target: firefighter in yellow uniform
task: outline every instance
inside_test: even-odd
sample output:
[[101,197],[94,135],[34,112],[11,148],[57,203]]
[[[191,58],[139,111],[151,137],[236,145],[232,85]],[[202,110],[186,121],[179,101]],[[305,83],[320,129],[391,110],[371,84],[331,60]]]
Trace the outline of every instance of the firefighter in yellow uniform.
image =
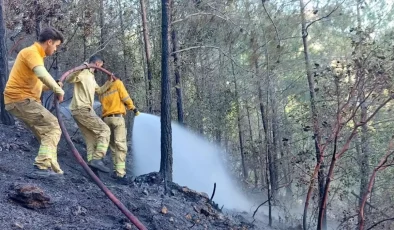
[[[112,84],[112,80],[107,81],[101,88],[96,82],[94,75],[95,70],[93,69],[85,69],[73,74],[67,78],[66,82],[70,83],[74,83],[74,87],[73,98],[70,107],[71,113],[84,137],[87,150],[87,157],[88,165],[92,168],[106,173],[111,172],[109,168],[105,166],[102,160],[106,154],[108,148],[110,137],[110,129],[95,112],[93,106],[95,92],[99,95],[105,92]],[[103,60],[97,56],[92,56],[89,60],[89,64],[93,64],[100,67],[104,64]]]
[[112,176],[122,183],[128,183],[126,175],[126,166],[127,144],[127,133],[124,116],[126,115],[126,108],[133,111],[137,117],[139,112],[134,105],[132,100],[126,90],[124,85],[121,80],[117,79],[113,83],[111,87],[103,94],[99,96],[102,107],[102,114],[104,122],[110,127],[111,131],[110,146],[112,157],[114,173]]
[[4,92],[5,109],[14,116],[26,124],[33,132],[40,143],[39,151],[34,163],[34,171],[30,176],[46,177],[51,176],[57,176],[63,173],[57,161],[57,146],[61,136],[61,130],[56,117],[44,107],[42,106],[40,98],[43,90],[52,90],[58,98],[59,102],[63,101],[64,92],[62,89],[47,71],[44,65],[44,58],[53,54],[57,48],[63,41],[63,35],[56,29],[49,27],[42,30],[37,41],[32,45],[21,50],[18,54],[9,76]]

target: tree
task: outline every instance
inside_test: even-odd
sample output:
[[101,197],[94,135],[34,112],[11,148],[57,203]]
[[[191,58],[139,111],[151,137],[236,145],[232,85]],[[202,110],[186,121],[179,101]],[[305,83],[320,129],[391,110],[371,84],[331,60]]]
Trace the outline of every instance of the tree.
[[144,44],[146,61],[147,75],[148,85],[146,86],[147,88],[147,101],[148,113],[152,113],[153,108],[152,107],[152,99],[153,94],[152,89],[152,71],[151,54],[150,43],[149,34],[149,30],[147,20],[147,15],[146,11],[145,0],[140,0],[141,12],[142,21],[143,31]]
[[6,35],[6,31],[4,19],[4,0],[0,0],[0,104],[1,120],[3,124],[8,125],[14,125],[14,120],[12,116],[5,110],[4,98],[3,94],[8,76],[8,66],[7,51],[5,43]]
[[161,149],[161,157],[160,172],[163,174],[165,181],[172,181],[172,167],[173,163],[172,150],[172,139],[171,116],[171,103],[169,69],[169,4],[169,0],[162,0],[162,6],[161,4],[162,12],[162,53],[161,68],[162,72],[161,87]]
[[[180,63],[179,56],[177,52],[178,49],[177,32],[173,25],[171,27],[172,52],[174,67],[175,82],[176,96],[177,111],[178,121],[179,123],[184,124],[184,116],[183,105],[182,86],[180,68]],[[171,21],[173,21],[175,17],[175,8],[173,7],[174,3],[175,0],[171,0],[171,11],[172,9]]]
[[[304,0],[299,0],[300,4],[301,24],[302,31],[301,32],[304,51],[305,67],[306,71],[306,75],[309,88],[310,100],[311,115],[313,127],[313,137],[315,145],[315,153],[317,162],[315,171],[318,175],[319,198],[322,199],[324,190],[324,167],[323,156],[320,150],[321,135],[320,134],[318,113],[316,105],[316,99],[314,82],[312,76],[312,69],[310,59],[309,48],[307,38],[308,34],[306,21],[305,16],[305,7]],[[308,229],[307,228],[306,223],[308,204],[311,192],[312,185],[310,187],[307,196],[304,209],[303,224],[304,230]],[[314,173],[311,180],[311,184],[313,184],[315,179],[315,173]],[[323,230],[327,228],[325,220],[324,222]]]

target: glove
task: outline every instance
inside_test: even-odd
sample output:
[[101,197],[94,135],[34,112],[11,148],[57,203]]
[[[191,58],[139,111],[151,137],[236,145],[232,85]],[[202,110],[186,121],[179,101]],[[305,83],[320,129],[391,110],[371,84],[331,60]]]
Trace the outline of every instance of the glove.
[[140,113],[136,107],[133,111],[135,115],[136,116],[140,115]]

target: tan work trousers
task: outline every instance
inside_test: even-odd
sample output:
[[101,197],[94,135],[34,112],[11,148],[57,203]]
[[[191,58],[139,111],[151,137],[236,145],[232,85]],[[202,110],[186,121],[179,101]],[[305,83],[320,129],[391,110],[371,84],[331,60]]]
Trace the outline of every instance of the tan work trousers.
[[102,159],[106,154],[108,147],[110,136],[110,130],[108,126],[98,117],[93,109],[89,108],[80,108],[82,109],[73,110],[72,115],[84,137],[86,145],[87,151],[87,161],[89,162],[93,159]]
[[104,122],[109,126],[111,131],[110,144],[111,153],[113,165],[114,170],[117,176],[122,177],[126,175],[126,166],[127,144],[127,132],[125,124],[125,119],[122,117],[105,117]]
[[57,161],[57,146],[61,136],[61,130],[57,118],[38,102],[33,99],[27,99],[20,102],[6,104],[5,109],[14,116],[25,123],[28,127],[34,134],[40,143],[40,146],[34,165],[41,169],[48,169],[50,168],[57,173],[63,173]]

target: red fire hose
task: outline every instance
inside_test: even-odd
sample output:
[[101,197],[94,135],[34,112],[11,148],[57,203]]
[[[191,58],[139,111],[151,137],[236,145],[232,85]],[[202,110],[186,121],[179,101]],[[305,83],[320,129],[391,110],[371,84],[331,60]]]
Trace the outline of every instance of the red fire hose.
[[[73,154],[79,163],[89,175],[95,182],[98,186],[108,197],[121,211],[139,230],[148,230],[128,209],[124,206],[122,202],[118,200],[115,196],[101,181],[93,172],[83,159],[77,150],[72,142],[70,137],[66,129],[63,121],[60,114],[59,103],[55,95],[54,105],[55,103],[56,113],[61,129],[65,138],[73,153]],[[112,73],[103,68],[93,65],[82,65],[74,68],[64,73],[61,77],[59,81],[63,82],[71,73],[88,68],[96,68],[109,75],[109,77],[116,79]]]

